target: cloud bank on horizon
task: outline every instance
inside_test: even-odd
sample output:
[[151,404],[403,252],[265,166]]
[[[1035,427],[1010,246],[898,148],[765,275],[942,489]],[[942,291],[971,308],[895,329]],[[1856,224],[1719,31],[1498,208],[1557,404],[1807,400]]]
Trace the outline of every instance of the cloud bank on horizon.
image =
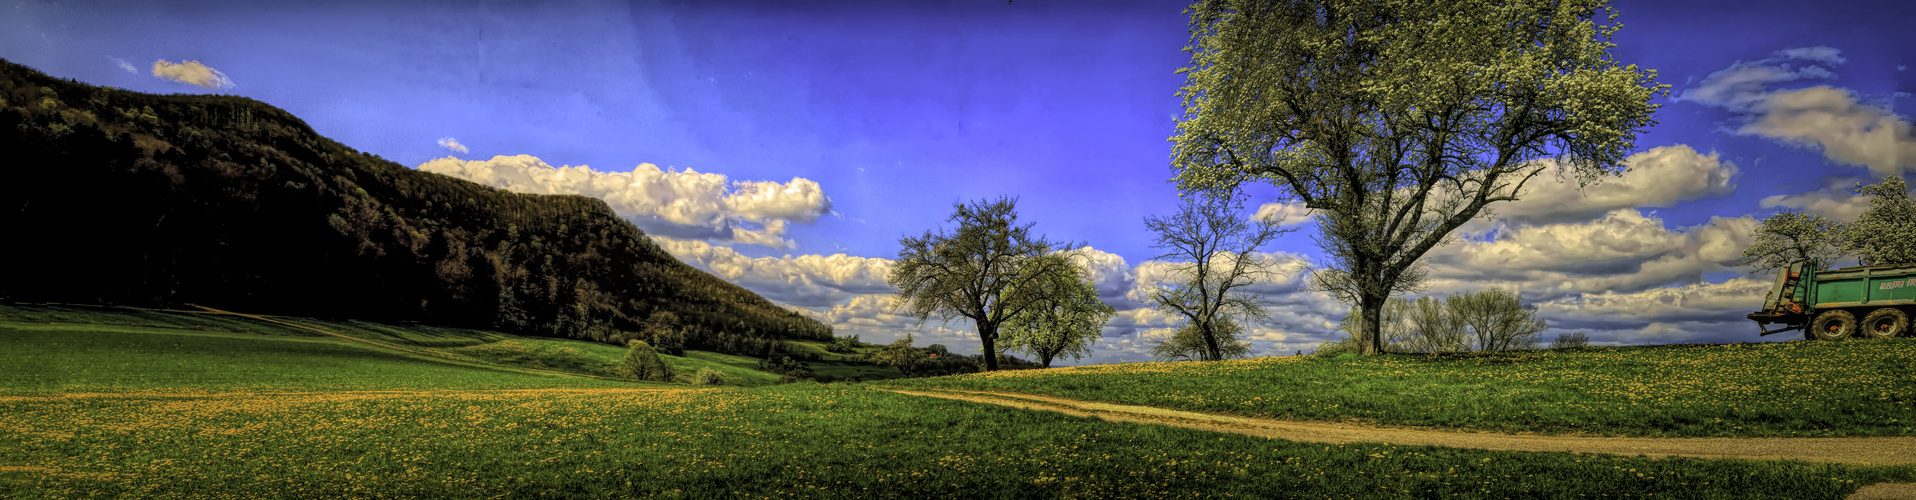
[[[1717,152],[1700,152],[1685,143],[1651,147],[1627,158],[1624,173],[1585,187],[1548,169],[1530,183],[1522,200],[1492,205],[1490,213],[1457,230],[1457,242],[1432,250],[1423,260],[1431,266],[1428,295],[1440,295],[1495,288],[1517,291],[1552,324],[1547,336],[1583,330],[1598,344],[1755,341],[1744,314],[1755,309],[1770,285],[1767,277],[1749,277],[1735,264],[1759,223],[1757,214],[1718,214],[1699,224],[1672,227],[1654,209],[1735,193],[1741,169]],[[810,254],[750,257],[727,245],[745,244],[790,250],[793,242],[782,238],[786,222],[809,223],[832,209],[819,184],[799,177],[785,183],[729,180],[722,174],[663,170],[646,163],[629,173],[596,171],[586,166],[554,167],[522,154],[479,161],[438,158],[418,167],[520,192],[583,194],[602,198],[650,232],[661,247],[684,261],[834,326],[838,333],[880,343],[913,334],[920,342],[973,350],[979,345],[967,319],[921,321],[893,309],[893,290],[885,281],[893,262],[885,257]],[[1782,50],[1766,60],[1735,63],[1683,91],[1677,101],[1731,111],[1740,125],[1729,132],[1819,151],[1832,164],[1860,167],[1872,175],[1895,174],[1916,165],[1916,146],[1907,121],[1882,106],[1862,101],[1853,91],[1825,85],[1796,89],[1774,89],[1781,82],[1834,79],[1834,72],[1817,65],[1845,63],[1840,50],[1818,46]],[[1088,246],[1075,250],[1104,300],[1119,309],[1085,364],[1147,360],[1152,341],[1168,337],[1181,320],[1154,308],[1148,297],[1176,263],[1147,260],[1132,262],[1119,255]],[[1274,264],[1280,273],[1250,289],[1262,297],[1272,318],[1248,332],[1257,356],[1309,352],[1332,336],[1349,307],[1301,286],[1311,258],[1298,253],[1275,251],[1251,256]],[[1760,208],[1798,208],[1850,221],[1868,204],[1847,191],[1861,176],[1831,176],[1822,189],[1762,198]],[[1311,212],[1296,203],[1270,202],[1246,211],[1252,217],[1282,217],[1287,227],[1311,223]]]

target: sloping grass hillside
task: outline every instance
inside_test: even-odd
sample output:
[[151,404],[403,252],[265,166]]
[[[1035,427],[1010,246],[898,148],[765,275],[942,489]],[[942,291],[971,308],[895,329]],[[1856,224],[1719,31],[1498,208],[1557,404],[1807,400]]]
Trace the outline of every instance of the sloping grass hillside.
[[1282,419],[1342,421],[1519,432],[1659,436],[1831,436],[1916,435],[1916,338],[1830,342],[1797,341],[1778,343],[1613,347],[1478,354],[1272,357],[1218,362],[1124,364],[1000,372],[886,382],[897,387],[999,391]]
[[20,322],[19,308],[6,308],[0,324],[0,394],[92,393],[97,392],[156,391],[174,392],[388,390],[570,388],[632,387],[636,384],[527,370],[523,367],[421,355],[242,318],[116,313],[95,316],[84,311],[59,311],[64,315],[122,320],[114,324]]
[[[0,362],[45,368],[21,373],[50,390],[60,389],[78,371],[97,370],[121,374],[126,383],[171,386],[182,384],[251,386],[263,381],[311,378],[299,365],[321,358],[348,357],[420,358],[443,365],[551,376],[549,371],[604,378],[624,378],[618,369],[627,349],[595,342],[514,335],[492,331],[410,324],[388,324],[365,321],[275,317],[279,323],[226,315],[116,307],[0,304],[0,329],[9,329],[20,346],[10,352],[0,352]],[[758,358],[687,349],[684,356],[661,355],[680,382],[690,382],[699,370],[717,371],[723,378],[722,385],[755,386],[780,383],[781,375],[760,369]],[[902,377],[896,368],[873,366],[836,355],[810,364],[820,378],[869,380]],[[196,373],[169,376],[168,365]],[[357,342],[318,332],[315,328],[367,342]],[[252,361],[211,362],[187,360],[202,358]]]

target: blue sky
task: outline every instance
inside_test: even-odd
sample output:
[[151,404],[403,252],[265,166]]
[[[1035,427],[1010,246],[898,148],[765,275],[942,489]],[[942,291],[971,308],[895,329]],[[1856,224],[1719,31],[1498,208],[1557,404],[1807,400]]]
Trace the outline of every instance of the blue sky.
[[[1168,157],[1187,33],[1181,2],[917,2],[521,2],[19,2],[0,8],[0,57],[82,82],[156,93],[223,93],[247,96],[289,110],[329,137],[406,165],[530,192],[574,192],[604,197],[681,258],[875,342],[912,332],[929,341],[975,350],[967,322],[923,325],[886,313],[883,277],[900,237],[939,227],[956,201],[1018,196],[1020,216],[1043,235],[1093,246],[1101,290],[1122,312],[1089,362],[1145,359],[1143,348],[1175,324],[1139,299],[1163,271],[1141,219],[1175,208]],[[1901,27],[1916,13],[1906,2],[1623,1],[1615,57],[1656,71],[1673,89],[1653,127],[1640,135],[1633,173],[1582,194],[1552,185],[1468,228],[1469,240],[1432,252],[1434,294],[1504,286],[1540,304],[1555,333],[1584,329],[1600,344],[1758,340],[1741,315],[1755,309],[1767,285],[1731,265],[1755,221],[1783,206],[1852,218],[1861,205],[1842,187],[1916,166],[1907,110],[1916,37]],[[1295,275],[1260,287],[1275,314],[1253,337],[1262,354],[1310,350],[1343,314],[1342,307],[1297,288]],[[1309,223],[1265,251],[1279,265],[1318,256]],[[1253,189],[1250,209],[1279,210],[1268,189]]]

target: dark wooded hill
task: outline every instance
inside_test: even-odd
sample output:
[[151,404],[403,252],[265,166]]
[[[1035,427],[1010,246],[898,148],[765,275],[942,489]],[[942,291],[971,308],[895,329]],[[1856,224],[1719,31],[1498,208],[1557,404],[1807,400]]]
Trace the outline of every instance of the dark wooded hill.
[[194,303],[232,310],[279,314],[432,323],[612,342],[637,334],[668,345],[683,334],[683,347],[757,354],[783,338],[830,339],[830,328],[674,259],[601,201],[587,197],[519,194],[405,167],[326,139],[290,113],[248,98],[216,95],[151,95],[58,79],[0,59],[0,299],[167,306]]

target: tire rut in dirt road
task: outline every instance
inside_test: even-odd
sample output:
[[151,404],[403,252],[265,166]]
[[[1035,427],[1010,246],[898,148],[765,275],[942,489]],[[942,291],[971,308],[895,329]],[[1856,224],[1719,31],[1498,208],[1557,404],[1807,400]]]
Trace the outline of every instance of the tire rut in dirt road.
[[1045,396],[992,392],[947,390],[931,391],[884,389],[891,392],[1057,412],[1075,416],[1092,416],[1112,421],[1163,425],[1310,442],[1337,443],[1370,442],[1403,445],[1429,445],[1494,450],[1521,451],[1572,452],[1655,457],[1672,456],[1766,460],[1795,460],[1864,465],[1916,465],[1916,437],[1904,436],[1830,438],[1667,438],[1558,436],[1382,427],[1326,422],[1286,421],[1174,410],[1151,407],[1082,401]]

